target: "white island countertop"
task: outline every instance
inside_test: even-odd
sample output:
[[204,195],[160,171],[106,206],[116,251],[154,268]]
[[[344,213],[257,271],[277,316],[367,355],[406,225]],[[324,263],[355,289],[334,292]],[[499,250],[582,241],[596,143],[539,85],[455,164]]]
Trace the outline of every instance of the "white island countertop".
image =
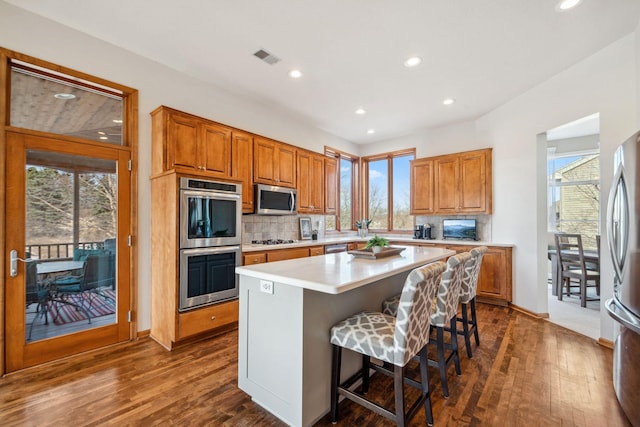
[[428,247],[403,246],[404,250],[400,254],[376,259],[358,258],[346,252],[246,266],[236,268],[237,274],[276,282],[305,289],[331,294],[339,294],[396,274],[416,268],[429,263],[455,254],[455,251],[440,248]]

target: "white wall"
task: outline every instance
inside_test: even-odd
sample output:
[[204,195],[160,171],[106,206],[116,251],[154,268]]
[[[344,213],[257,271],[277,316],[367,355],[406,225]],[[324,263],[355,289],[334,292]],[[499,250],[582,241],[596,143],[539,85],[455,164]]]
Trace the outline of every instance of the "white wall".
[[132,53],[0,1],[0,46],[122,84],[139,90],[139,159],[138,196],[139,228],[137,237],[139,270],[138,279],[138,327],[140,331],[150,329],[150,281],[151,261],[150,202],[151,124],[149,113],[160,105],[165,105],[249,131],[302,147],[322,152],[325,144],[352,153],[357,152],[357,147],[353,144],[300,122],[270,106],[266,106],[232,95],[223,88],[214,87]]

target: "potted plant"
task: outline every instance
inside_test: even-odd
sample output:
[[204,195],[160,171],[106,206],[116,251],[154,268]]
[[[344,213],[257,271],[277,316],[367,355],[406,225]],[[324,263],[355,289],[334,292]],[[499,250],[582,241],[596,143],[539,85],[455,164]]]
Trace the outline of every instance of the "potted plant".
[[364,219],[355,221],[355,226],[359,237],[366,237],[367,235],[367,231],[372,221],[373,220],[369,219],[364,218]]
[[374,237],[370,238],[367,242],[365,249],[367,249],[371,248],[373,253],[379,253],[385,247],[389,246],[389,242],[388,239],[374,235]]

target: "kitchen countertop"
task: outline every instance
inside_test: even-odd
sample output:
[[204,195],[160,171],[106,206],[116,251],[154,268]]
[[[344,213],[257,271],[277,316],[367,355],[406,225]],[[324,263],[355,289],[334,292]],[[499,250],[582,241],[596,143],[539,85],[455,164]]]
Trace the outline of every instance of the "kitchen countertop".
[[[359,237],[354,235],[350,236],[329,236],[325,238],[316,240],[299,240],[292,243],[276,244],[272,245],[260,244],[242,244],[242,252],[249,252],[293,248],[323,245],[327,245],[354,242],[366,242],[373,234],[367,237]],[[463,245],[504,247],[513,247],[513,244],[497,243],[484,241],[462,240],[428,240],[416,239],[406,236],[401,236],[379,235],[393,242],[408,243],[416,243],[445,245]]]
[[452,250],[430,247],[405,246],[405,250],[398,255],[375,259],[358,258],[345,252],[246,266],[235,268],[238,274],[329,294],[339,294],[426,264],[456,254]]

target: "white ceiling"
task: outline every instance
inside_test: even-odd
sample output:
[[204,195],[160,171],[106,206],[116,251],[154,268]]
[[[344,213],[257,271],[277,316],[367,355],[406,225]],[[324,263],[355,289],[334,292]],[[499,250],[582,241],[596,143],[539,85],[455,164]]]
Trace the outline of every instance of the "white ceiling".
[[[640,0],[585,0],[572,11],[556,12],[556,0],[166,0],[141,1],[121,0],[5,0],[13,4],[109,42],[260,103],[283,110],[301,120],[352,142],[365,143],[387,139],[427,127],[435,127],[477,118],[633,31],[640,21]],[[267,65],[252,54],[262,48],[282,59],[275,65]],[[403,67],[403,60],[412,55],[423,56],[424,62],[413,70]],[[298,80],[291,79],[287,72],[297,67],[305,74]],[[456,98],[456,104],[443,107],[442,100],[447,97]],[[368,113],[360,117],[353,113],[360,106]],[[375,129],[375,134],[367,134],[367,129]]]

